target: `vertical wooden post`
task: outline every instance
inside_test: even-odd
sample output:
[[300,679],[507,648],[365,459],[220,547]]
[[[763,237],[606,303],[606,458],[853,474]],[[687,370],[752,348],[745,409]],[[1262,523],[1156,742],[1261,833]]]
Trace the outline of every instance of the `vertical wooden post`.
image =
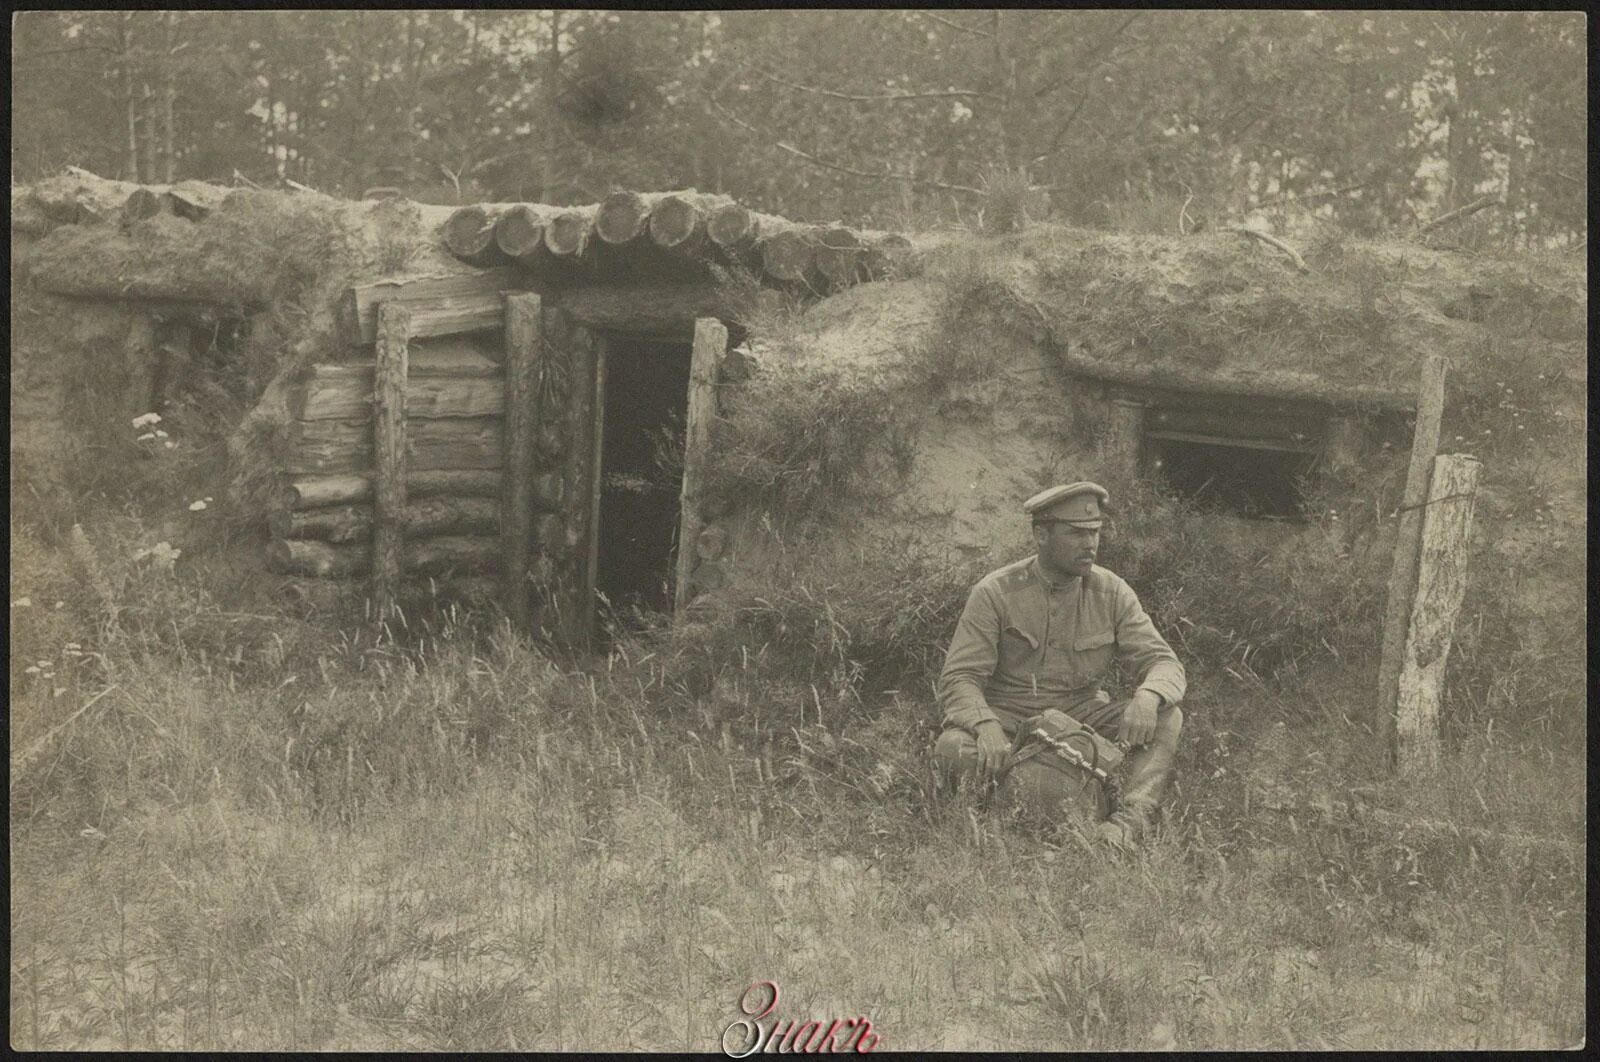
[[674,612],[680,615],[689,602],[689,584],[695,557],[695,545],[702,527],[701,512],[701,476],[704,459],[709,449],[712,421],[715,414],[715,382],[718,365],[726,350],[728,335],[726,327],[713,317],[696,319],[691,359],[682,481],[680,496],[680,523],[674,585]]
[[1108,425],[1107,456],[1119,474],[1133,477],[1139,470],[1139,457],[1143,436],[1145,405],[1135,399],[1119,397],[1111,401]]
[[391,302],[379,306],[374,393],[374,504],[372,584],[375,623],[387,622],[394,610],[402,566],[403,531],[402,523],[406,500],[407,455],[405,413],[410,313],[401,303]]
[[594,345],[592,425],[589,440],[591,456],[588,467],[587,498],[587,511],[584,525],[586,538],[582,552],[583,564],[582,590],[583,594],[581,642],[587,646],[592,633],[598,565],[599,519],[601,501],[605,418],[604,413],[608,363],[608,348],[597,336]]
[[539,412],[537,405],[543,358],[541,297],[536,293],[506,294],[504,308],[505,384],[506,390],[504,464],[501,495],[501,529],[504,583],[502,589],[506,612],[515,626],[526,631],[531,625],[530,587],[528,577],[533,524],[534,473]]
[[589,329],[573,324],[570,318],[558,311],[546,325],[554,324],[565,341],[569,385],[566,414],[567,456],[562,470],[564,507],[561,543],[560,584],[555,605],[560,641],[570,648],[582,648],[588,644],[593,617],[592,582],[589,563],[594,469],[600,455],[595,452],[596,368],[601,340]]
[[1454,622],[1464,594],[1475,497],[1481,464],[1468,455],[1444,455],[1435,460],[1430,491],[1424,513],[1416,595],[1398,681],[1396,713],[1396,758],[1402,771],[1435,766],[1439,757],[1438,719],[1445,671]]
[[1405,488],[1401,502],[1391,575],[1388,588],[1378,683],[1378,722],[1386,749],[1393,753],[1398,682],[1415,588],[1424,501],[1428,487],[1429,474],[1437,447],[1444,402],[1446,363],[1442,355],[1430,355],[1424,363],[1421,376],[1411,456]]

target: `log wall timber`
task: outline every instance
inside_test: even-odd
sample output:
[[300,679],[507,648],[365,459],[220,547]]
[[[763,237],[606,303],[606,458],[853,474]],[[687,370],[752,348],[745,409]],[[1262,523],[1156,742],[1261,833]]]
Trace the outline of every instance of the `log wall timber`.
[[[498,370],[493,375],[471,376],[423,376],[413,373],[406,380],[406,416],[416,418],[501,416],[505,407],[505,383]],[[371,415],[374,372],[369,365],[324,365],[314,367],[304,383],[290,392],[288,406],[291,417],[301,420],[342,420],[363,419]]]
[[1396,761],[1402,771],[1420,771],[1437,765],[1440,755],[1438,718],[1443,697],[1444,674],[1455,620],[1464,595],[1475,497],[1481,465],[1473,456],[1444,454],[1434,461],[1431,483],[1423,519],[1416,593],[1398,681],[1396,707]]
[[374,452],[374,521],[372,539],[372,592],[375,618],[381,623],[393,614],[402,566],[401,550],[405,537],[403,522],[407,503],[406,478],[408,462],[406,400],[410,311],[402,304],[392,302],[379,307],[374,386],[373,448]]
[[[500,544],[499,536],[441,536],[404,542],[401,553],[401,565],[404,572],[429,574],[468,572],[493,573],[498,567]],[[275,539],[268,545],[268,561],[274,570],[285,573],[330,578],[362,576],[371,572],[372,547],[360,544],[336,545],[320,541]]]
[[1246,380],[1230,380],[1201,372],[1123,364],[1088,356],[1069,343],[1057,340],[1051,344],[1057,357],[1069,372],[1116,384],[1218,395],[1236,395],[1259,399],[1284,399],[1380,410],[1400,411],[1414,408],[1414,397],[1385,388],[1363,385],[1341,385],[1307,375],[1286,374],[1253,376]]
[[528,279],[513,267],[503,267],[482,272],[379,282],[347,288],[339,305],[339,333],[348,345],[363,346],[375,343],[377,306],[396,300],[407,306],[412,316],[412,339],[457,334],[500,326],[504,292],[528,290]]
[[[502,417],[443,418],[417,418],[407,422],[407,454],[411,469],[418,471],[499,469],[502,465]],[[373,455],[371,420],[292,421],[289,432],[289,446],[282,470],[291,474],[364,472],[371,466]]]
[[[494,499],[478,497],[435,497],[409,500],[401,515],[400,526],[408,536],[423,537],[454,534],[496,534],[500,528],[498,503]],[[303,510],[280,510],[269,516],[269,528],[274,537],[286,539],[313,539],[336,543],[367,542],[371,534],[375,517],[372,505],[350,504]]]
[[655,284],[625,286],[588,285],[562,289],[552,293],[548,301],[559,306],[577,323],[596,330],[691,338],[696,318],[708,316],[729,317],[731,312],[727,297],[713,284]]
[[[280,508],[302,510],[370,502],[373,497],[373,483],[366,474],[303,475],[289,479],[279,488],[278,503]],[[501,472],[495,471],[453,469],[449,470],[419,471],[413,468],[407,474],[407,498],[450,496],[466,498],[497,497],[501,488]]]
[[543,364],[542,301],[536,293],[506,296],[504,333],[506,372],[504,392],[507,409],[505,424],[506,469],[502,479],[501,514],[502,554],[505,609],[515,624],[526,629],[531,619],[530,588],[527,583],[534,513],[532,482],[536,456],[537,401]]

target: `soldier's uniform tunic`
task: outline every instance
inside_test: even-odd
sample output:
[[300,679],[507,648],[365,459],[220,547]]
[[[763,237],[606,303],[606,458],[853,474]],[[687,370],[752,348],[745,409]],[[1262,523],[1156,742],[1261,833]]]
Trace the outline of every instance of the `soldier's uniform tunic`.
[[1156,629],[1128,584],[1109,570],[1094,565],[1089,576],[1054,585],[1044,576],[1034,555],[990,573],[973,588],[958,623],[937,688],[945,726],[971,732],[984,720],[999,720],[1009,733],[1015,721],[1055,707],[1104,733],[1117,719],[1100,684],[1114,658],[1142,678],[1139,686],[1156,694],[1165,706],[1178,703],[1186,690],[1185,669]]

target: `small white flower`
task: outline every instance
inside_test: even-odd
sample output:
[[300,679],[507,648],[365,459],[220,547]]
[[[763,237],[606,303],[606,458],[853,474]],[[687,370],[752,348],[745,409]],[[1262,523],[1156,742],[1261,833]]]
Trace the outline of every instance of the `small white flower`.
[[25,669],[25,674],[38,674],[41,670],[36,666],[30,666]]
[[40,669],[49,669],[52,665],[51,661],[47,660],[39,660],[35,662]]
[[64,644],[63,648],[69,650],[76,650],[81,649],[81,644],[73,642],[69,642]]
[[31,607],[32,603],[30,597],[21,597],[11,602],[11,608],[22,608]]
[[206,509],[208,504],[203,500],[194,500],[188,507],[190,511],[201,511]]
[[136,441],[144,441],[156,439],[155,433],[146,432],[137,437]]
[[164,442],[165,448],[170,449],[176,448],[176,443],[170,440]]
[[152,433],[154,437],[164,439],[168,437],[168,432],[158,429]]
[[57,609],[63,609],[65,606],[65,602],[61,600],[55,601],[54,608]]
[[210,496],[206,496],[203,500],[208,503],[212,502],[214,499]]
[[158,413],[150,412],[133,418],[132,422],[132,426],[136,428],[141,428],[153,425],[161,422],[162,418]]

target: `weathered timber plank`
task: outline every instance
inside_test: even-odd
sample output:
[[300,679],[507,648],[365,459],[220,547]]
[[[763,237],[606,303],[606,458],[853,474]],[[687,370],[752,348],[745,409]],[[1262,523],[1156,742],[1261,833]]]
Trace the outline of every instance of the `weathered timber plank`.
[[[370,573],[372,565],[372,547],[360,544],[336,545],[320,541],[275,539],[266,547],[269,567],[278,572],[327,578],[360,576]],[[403,544],[401,560],[403,572],[441,574],[449,572],[493,572],[498,566],[500,543],[498,536],[442,536],[409,541]]]
[[[505,382],[497,372],[494,376],[423,376],[412,372],[406,381],[405,400],[408,418],[501,416],[505,407]],[[374,377],[372,366],[363,366],[354,371],[345,371],[343,366],[313,367],[304,383],[289,393],[289,412],[291,417],[301,420],[359,419],[371,416]]]
[[726,326],[712,318],[704,318],[696,322],[691,356],[690,383],[686,419],[683,480],[681,485],[679,546],[675,566],[674,599],[675,611],[681,613],[691,598],[690,576],[694,569],[695,545],[704,525],[700,510],[702,469],[710,447],[710,434],[715,412],[715,392],[717,368],[726,351],[728,336]]
[[406,478],[408,462],[406,400],[409,332],[412,314],[404,303],[388,302],[378,308],[373,408],[374,486],[374,522],[372,540],[372,593],[377,621],[385,621],[393,611],[402,568],[401,548],[405,537],[402,522],[407,499]]
[[[278,503],[280,508],[307,510],[322,507],[371,502],[373,496],[371,479],[365,472],[322,475],[308,475],[286,478],[280,487]],[[407,474],[407,497],[499,497],[502,473],[494,470],[465,470],[459,469],[420,471],[413,468]]]
[[645,334],[692,339],[696,319],[703,317],[731,317],[731,310],[726,296],[711,284],[682,284],[653,283],[618,287],[599,285],[586,285],[560,289],[549,294],[545,303],[562,308],[574,322],[597,331]]
[[359,346],[375,342],[377,305],[394,300],[405,304],[412,313],[412,338],[455,334],[501,327],[503,292],[527,290],[528,280],[520,271],[508,266],[471,273],[379,282],[351,287],[342,296],[338,312],[339,334],[348,345]]
[[[455,469],[499,469],[502,465],[503,418],[493,417],[415,419],[407,423],[407,451],[411,468],[416,471]],[[373,463],[371,420],[292,421],[289,431],[289,451],[282,470],[291,474],[353,472],[366,472]]]
[[[400,526],[409,535],[419,537],[455,534],[493,534],[499,531],[499,507],[495,499],[476,497],[452,498],[410,499],[401,515]],[[336,543],[367,542],[373,528],[374,510],[370,504],[350,504],[305,510],[279,510],[269,517],[269,529],[275,537],[289,539],[313,539]]]
[[505,474],[502,478],[501,519],[504,606],[514,625],[527,629],[531,620],[530,588],[527,583],[534,511],[532,481],[536,458],[539,385],[543,361],[542,302],[538,294],[507,295],[504,300],[504,335],[506,375]]

